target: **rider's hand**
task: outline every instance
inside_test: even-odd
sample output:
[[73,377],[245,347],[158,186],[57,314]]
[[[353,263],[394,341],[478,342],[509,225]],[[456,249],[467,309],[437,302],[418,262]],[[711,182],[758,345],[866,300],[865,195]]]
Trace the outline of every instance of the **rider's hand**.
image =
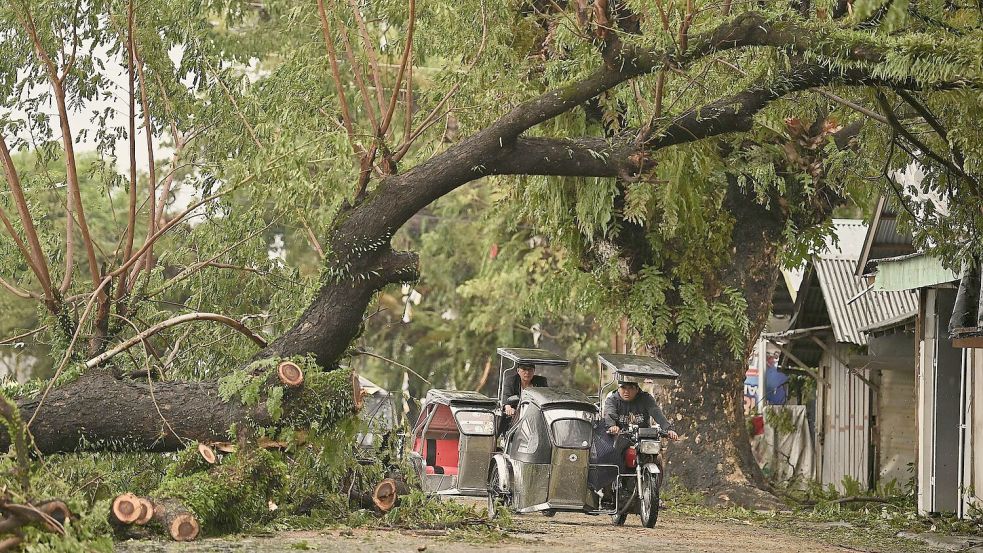
[[680,439],[679,438],[678,434],[674,431],[673,430],[669,430],[667,434],[667,436],[670,440],[674,441],[678,441]]
[[610,434],[619,434],[620,432],[620,428],[618,425],[614,425],[610,427],[609,427],[607,431]]
[[510,405],[506,405],[504,408],[504,412],[508,417],[514,416],[515,412],[515,411],[514,407]]

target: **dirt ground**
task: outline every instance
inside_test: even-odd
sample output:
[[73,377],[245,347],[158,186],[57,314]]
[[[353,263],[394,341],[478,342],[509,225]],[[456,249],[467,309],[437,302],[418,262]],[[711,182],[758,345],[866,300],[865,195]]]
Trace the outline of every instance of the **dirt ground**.
[[625,527],[613,527],[608,517],[594,517],[577,514],[560,514],[551,519],[538,515],[518,516],[516,527],[503,542],[479,543],[451,538],[440,533],[408,532],[373,529],[335,529],[322,532],[285,532],[270,536],[247,536],[236,539],[207,539],[191,545],[162,542],[130,542],[120,544],[118,550],[139,553],[183,551],[208,552],[250,551],[291,552],[300,550],[323,551],[342,551],[356,553],[381,552],[474,553],[486,552],[517,553],[554,553],[626,551],[662,551],[676,553],[756,552],[761,553],[828,553],[864,550],[829,545],[804,537],[740,522],[712,520],[665,512],[655,530],[640,527],[637,516],[632,517]]

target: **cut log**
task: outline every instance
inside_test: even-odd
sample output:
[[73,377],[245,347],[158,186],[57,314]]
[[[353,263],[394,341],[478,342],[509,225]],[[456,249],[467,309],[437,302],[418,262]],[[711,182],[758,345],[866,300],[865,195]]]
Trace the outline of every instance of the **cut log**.
[[166,499],[154,502],[153,520],[160,524],[174,541],[194,541],[200,533],[201,528],[199,523],[193,514],[180,502],[175,500]]
[[372,498],[374,505],[381,511],[385,513],[391,510],[397,504],[398,498],[396,482],[390,478],[386,478],[376,485],[373,491]]
[[277,372],[279,379],[285,386],[293,388],[301,386],[304,381],[304,374],[302,369],[296,364],[290,361],[282,361],[277,368]]
[[214,450],[209,446],[205,444],[198,444],[198,451],[203,459],[208,463],[214,465],[217,461],[217,456]]
[[59,500],[50,500],[37,504],[36,506],[39,510],[47,515],[52,519],[62,525],[73,516],[66,503]]
[[0,502],[0,513],[2,517],[0,521],[0,533],[7,533],[20,534],[21,528],[27,525],[32,525],[53,533],[64,535],[64,524],[72,515],[68,507],[64,502],[57,500],[50,500],[36,503],[32,502],[24,504],[10,503],[4,497]]
[[137,525],[144,525],[151,521],[153,517],[155,509],[154,504],[148,498],[138,497],[141,513],[140,517],[134,522]]
[[230,442],[216,442],[211,444],[211,447],[223,453],[234,453],[236,450],[236,446]]
[[[188,440],[209,444],[228,441],[228,431],[231,426],[275,429],[285,427],[306,428],[313,424],[325,429],[352,414],[355,397],[353,379],[346,368],[327,372],[313,371],[305,367],[304,386],[287,389],[282,402],[282,416],[276,421],[262,406],[262,397],[259,405],[244,405],[239,397],[224,400],[217,380],[188,382],[167,381],[154,383],[152,395],[147,383],[117,378],[107,370],[92,370],[71,382],[52,389],[31,427],[37,449],[43,454],[75,451],[81,443],[124,444],[127,449],[151,451],[172,451],[186,449]],[[20,399],[21,419],[30,420],[41,399]],[[8,449],[11,444],[7,431],[0,426],[0,452]],[[169,423],[162,435],[159,407]],[[107,417],[106,413],[128,412],[127,417]],[[270,374],[270,381],[279,385],[278,376]],[[275,366],[268,371],[275,374]]]
[[[190,474],[166,476],[156,491],[151,494],[154,505],[154,520],[161,525],[166,533],[176,540],[184,540],[203,529],[208,532],[226,532],[239,530],[270,515],[268,503],[286,479],[286,467],[278,456],[263,448],[238,446],[238,451],[223,458],[222,463]],[[184,513],[191,517],[179,517]]]
[[111,515],[113,520],[121,524],[127,525],[135,523],[142,516],[140,500],[136,495],[129,493],[124,493],[116,497],[113,501],[111,508]]

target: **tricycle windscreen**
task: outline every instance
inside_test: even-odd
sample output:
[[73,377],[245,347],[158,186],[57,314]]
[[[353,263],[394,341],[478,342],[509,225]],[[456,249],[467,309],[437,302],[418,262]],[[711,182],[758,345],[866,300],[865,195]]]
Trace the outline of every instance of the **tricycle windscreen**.
[[581,448],[585,449],[589,447],[592,436],[593,427],[590,423],[582,419],[560,419],[553,422],[551,426],[556,447],[565,448]]
[[550,425],[556,447],[565,448],[586,448],[590,446],[593,433],[593,417],[591,413],[575,409],[547,409],[543,414]]
[[490,436],[494,434],[494,417],[493,413],[486,411],[457,411],[456,416],[461,433],[468,435]]

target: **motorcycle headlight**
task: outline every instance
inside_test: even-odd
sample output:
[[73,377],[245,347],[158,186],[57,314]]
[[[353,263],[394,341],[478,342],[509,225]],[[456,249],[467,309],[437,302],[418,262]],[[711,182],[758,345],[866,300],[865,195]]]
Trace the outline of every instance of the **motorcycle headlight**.
[[644,454],[648,454],[653,455],[661,453],[661,441],[655,440],[642,440],[639,445],[639,451]]

